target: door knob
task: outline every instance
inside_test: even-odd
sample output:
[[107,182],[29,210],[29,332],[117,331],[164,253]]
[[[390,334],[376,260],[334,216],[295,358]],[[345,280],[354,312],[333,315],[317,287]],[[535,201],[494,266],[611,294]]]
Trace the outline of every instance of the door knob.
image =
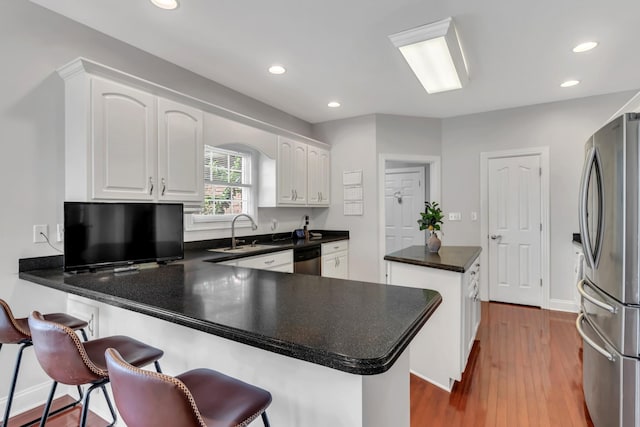
[[494,234],[489,237],[493,240],[495,240],[499,239],[503,236],[501,235],[496,235]]

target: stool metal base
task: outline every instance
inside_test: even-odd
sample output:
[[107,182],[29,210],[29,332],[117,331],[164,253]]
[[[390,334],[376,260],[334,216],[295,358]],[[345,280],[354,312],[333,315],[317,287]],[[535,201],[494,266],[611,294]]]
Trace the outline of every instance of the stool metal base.
[[[21,361],[24,349],[33,345],[31,339],[27,339],[17,344],[20,344],[14,367],[14,370],[7,399],[5,411],[2,424],[2,427],[7,427],[10,416],[10,413],[15,391],[19,370],[21,365]],[[82,402],[83,398],[82,388],[78,387],[79,399],[69,404],[50,413],[50,415],[55,415],[71,408]],[[19,427],[25,427],[33,425],[41,421],[42,419],[38,418],[22,425]],[[81,334],[85,342],[87,341],[87,336],[84,329],[80,329]],[[57,384],[54,382],[52,388],[54,392]],[[2,348],[2,344],[0,344],[0,349]]]

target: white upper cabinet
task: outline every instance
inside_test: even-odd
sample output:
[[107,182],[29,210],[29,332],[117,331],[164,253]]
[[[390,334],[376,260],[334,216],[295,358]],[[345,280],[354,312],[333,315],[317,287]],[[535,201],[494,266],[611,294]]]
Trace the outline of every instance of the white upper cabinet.
[[166,201],[179,201],[199,203],[203,200],[204,187],[203,170],[204,153],[203,138],[203,111],[166,99],[158,98],[158,184],[158,199]]
[[307,205],[307,145],[284,137],[280,137],[278,143],[278,155],[276,164],[277,172],[277,196],[279,204],[302,205]]
[[308,144],[285,137],[279,135],[277,145],[277,153],[275,161],[266,155],[260,157],[259,207],[287,206],[328,206],[330,190],[330,152],[315,145]]
[[166,99],[136,87],[88,73],[79,65],[87,66],[79,59],[58,71],[65,80],[65,201],[108,200],[167,201],[184,203],[187,210],[196,209],[202,204],[204,191],[203,170],[203,112],[199,109]]
[[93,175],[91,196],[95,199],[121,199],[154,200],[151,189],[155,172],[155,143],[154,139],[155,107],[155,96],[119,84],[96,78],[91,80],[92,137],[92,157]]
[[329,151],[315,146],[308,146],[308,201],[309,205],[325,206],[329,205],[330,187],[330,158]]
[[[204,101],[180,94],[170,89],[83,58],[79,58],[57,70],[65,82],[65,201],[111,200],[166,201],[184,203],[186,211],[198,211],[204,200],[204,146],[247,146],[257,152],[255,159],[259,174],[256,184],[259,207],[294,206],[329,206],[330,152],[319,142],[306,143],[307,138],[301,137],[300,141],[275,134],[279,129],[244,116],[233,119],[234,113]],[[220,116],[211,113],[218,110]]]

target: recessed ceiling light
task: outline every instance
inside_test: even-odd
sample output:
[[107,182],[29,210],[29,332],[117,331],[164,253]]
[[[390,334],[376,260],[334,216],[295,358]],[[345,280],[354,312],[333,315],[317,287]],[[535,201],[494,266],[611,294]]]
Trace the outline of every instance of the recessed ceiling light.
[[560,86],[564,88],[575,86],[579,84],[581,82],[577,80],[569,80],[564,82],[560,85]]
[[573,52],[578,53],[580,53],[588,51],[594,48],[598,45],[598,43],[594,41],[587,41],[589,42],[585,42],[578,45],[573,48]]
[[336,101],[332,101],[327,104],[329,108],[337,108],[341,106],[342,105],[338,102]]
[[279,65],[272,65],[268,70],[271,74],[275,74],[278,75],[283,74],[287,71],[286,70],[283,66]]
[[150,0],[154,5],[162,9],[168,10],[172,10],[178,8],[179,4],[177,0]]

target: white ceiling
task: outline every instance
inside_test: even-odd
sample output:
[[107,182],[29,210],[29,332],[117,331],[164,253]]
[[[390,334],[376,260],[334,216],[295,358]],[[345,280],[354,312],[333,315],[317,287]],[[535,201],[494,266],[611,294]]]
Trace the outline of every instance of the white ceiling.
[[[31,0],[38,4],[312,123],[373,113],[434,117],[446,117],[640,88],[640,55],[638,49],[640,2],[636,0],[447,0],[179,0],[181,5],[175,12],[158,9],[147,0]],[[388,38],[390,34],[449,17],[454,17],[469,68],[470,82],[462,90],[430,95],[426,93]],[[596,40],[601,44],[593,51],[581,54],[571,53],[573,46],[585,40]],[[273,63],[280,63],[288,69],[285,75],[275,76],[265,71]],[[563,89],[558,85],[569,78],[583,81],[579,86]],[[340,100],[342,107],[334,110],[327,107],[329,100]]]

